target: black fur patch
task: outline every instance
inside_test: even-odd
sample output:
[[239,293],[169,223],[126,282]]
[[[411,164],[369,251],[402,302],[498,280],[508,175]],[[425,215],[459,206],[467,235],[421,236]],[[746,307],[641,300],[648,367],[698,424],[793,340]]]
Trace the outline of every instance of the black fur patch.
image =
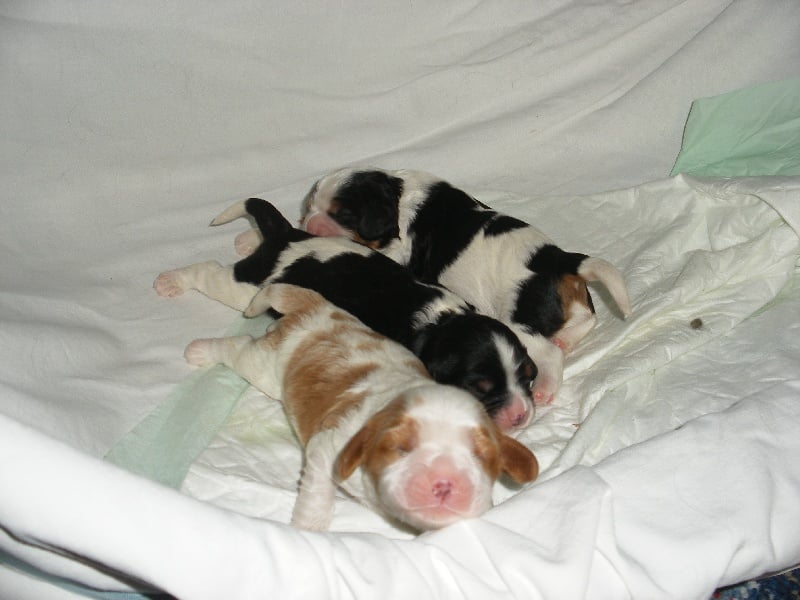
[[524,327],[532,334],[540,334],[546,337],[551,337],[562,327],[566,319],[564,314],[560,296],[557,291],[558,278],[550,273],[532,275],[520,286],[515,309],[512,315],[512,320]]
[[556,275],[571,274],[577,275],[579,266],[587,257],[587,255],[578,253],[569,253],[552,244],[545,244],[532,254],[528,261],[527,268],[536,273],[551,273]]
[[[505,339],[514,350],[515,364],[519,365],[516,376],[525,389],[537,372],[522,343],[508,327],[496,320],[476,313],[466,307],[455,306],[452,311],[441,316],[437,322],[419,328],[414,326],[413,315],[444,294],[442,288],[417,282],[407,269],[379,253],[345,252],[325,261],[319,260],[311,251],[285,268],[273,281],[293,284],[315,290],[334,304],[348,311],[374,330],[406,346],[418,355],[436,381],[458,386],[474,394],[492,415],[511,399],[508,382],[495,342],[495,335]],[[281,254],[289,245],[302,244],[312,236],[294,228],[272,205],[260,199],[246,203],[247,210],[255,219],[265,239],[255,253],[237,263],[234,272],[237,280],[260,284],[270,277]]]
[[370,328],[406,346],[410,346],[415,332],[412,327],[412,316],[418,309],[444,295],[440,288],[417,283],[403,267],[379,253],[373,253],[366,256],[356,253],[345,253],[323,262],[312,256],[307,256],[292,263],[275,281],[293,284],[315,290],[333,303],[354,315]]
[[293,227],[273,205],[261,199],[251,198],[244,202],[246,210],[254,218],[263,238],[270,240],[266,243],[262,242],[251,255],[237,262],[234,266],[234,278],[238,281],[259,285],[272,273],[280,253],[292,242],[313,237],[308,233]]
[[437,281],[443,270],[453,262],[469,244],[477,232],[496,216],[496,212],[486,209],[471,196],[445,182],[439,182],[430,187],[426,200],[419,207],[409,227],[408,234],[414,242],[408,266],[419,280],[433,283]]
[[[521,284],[514,312],[512,316],[513,321],[526,327],[530,333],[538,333],[546,337],[551,337],[564,325],[566,318],[558,291],[558,286],[564,274],[576,274],[581,263],[587,256],[582,254],[566,252],[552,244],[546,244],[537,250],[530,258],[526,266],[534,274]],[[589,303],[591,308],[591,297]]]
[[399,210],[399,200],[403,190],[403,180],[380,171],[362,171],[353,173],[339,188],[334,195],[332,205],[336,209],[330,216],[345,228],[356,233],[365,242],[378,242],[378,247],[383,247],[399,236],[398,218]]
[[523,390],[528,390],[537,373],[536,367],[519,340],[508,327],[496,320],[476,313],[452,314],[445,316],[435,324],[423,328],[414,339],[414,350],[436,381],[464,388],[478,398],[492,418],[509,400],[508,389],[510,385],[495,344],[486,342],[496,336],[506,341],[514,350],[514,360],[517,365],[516,378]]
[[[448,313],[434,323],[418,329],[413,326],[413,316],[420,309],[444,294],[439,287],[416,282],[407,270],[378,252],[365,256],[350,252],[323,262],[311,256],[297,260],[274,281],[294,284],[316,290],[333,303],[354,315],[372,329],[410,348],[422,361],[435,381],[466,389],[482,402],[491,416],[512,399],[504,368],[492,336],[498,335],[506,339],[515,352],[516,363],[532,363],[520,341],[506,326],[494,319],[469,311]],[[521,367],[518,379],[526,378]],[[523,390],[527,390],[529,382],[525,382]]]
[[492,220],[488,222],[484,229],[485,236],[496,236],[504,234],[517,229],[528,227],[528,224],[516,218],[507,215],[497,214]]

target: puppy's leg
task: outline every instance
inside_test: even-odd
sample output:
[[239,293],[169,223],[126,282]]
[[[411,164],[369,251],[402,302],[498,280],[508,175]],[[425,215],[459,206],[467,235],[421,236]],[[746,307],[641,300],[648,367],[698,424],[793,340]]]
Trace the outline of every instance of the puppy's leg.
[[565,355],[572,352],[574,348],[592,329],[597,321],[595,314],[583,306],[583,310],[576,310],[570,318],[564,325],[551,339],[552,343],[561,348]]
[[335,497],[335,484],[332,478],[333,465],[335,457],[320,439],[318,435],[310,439],[305,451],[305,464],[300,481],[298,494],[292,513],[291,524],[299,528],[310,530],[326,530],[329,526],[334,514]]
[[244,312],[245,316],[253,317],[261,314],[272,308],[282,315],[302,313],[309,313],[322,308],[327,304],[325,298],[315,291],[290,284],[280,283],[274,283],[268,285],[257,292]]
[[514,328],[520,340],[525,346],[529,355],[536,365],[538,370],[531,392],[535,406],[542,406],[550,404],[553,400],[555,395],[560,388],[563,378],[563,368],[564,354],[560,348],[541,335],[532,335],[518,328]]
[[188,363],[197,366],[210,366],[216,364],[222,364],[230,368],[262,392],[274,399],[282,399],[282,382],[276,362],[279,354],[269,343],[264,343],[265,338],[254,339],[250,336],[232,336],[234,337],[199,339],[195,340],[186,347],[184,355]]
[[265,313],[272,305],[272,300],[270,290],[271,285],[266,288],[260,289],[251,299],[249,303],[245,308],[243,312],[246,317],[254,317]]
[[242,349],[249,344],[253,344],[254,340],[250,335],[232,337],[196,339],[187,346],[184,352],[184,357],[189,364],[201,367],[206,367],[218,364],[223,364],[235,370],[234,364]]
[[243,312],[260,288],[252,284],[235,281],[233,267],[224,267],[215,261],[208,261],[161,273],[154,282],[154,288],[159,295],[165,297],[174,297],[180,295],[188,289],[194,289],[215,300]]
[[243,257],[250,256],[263,241],[263,238],[257,229],[251,229],[237,235],[234,242],[235,250],[238,255]]

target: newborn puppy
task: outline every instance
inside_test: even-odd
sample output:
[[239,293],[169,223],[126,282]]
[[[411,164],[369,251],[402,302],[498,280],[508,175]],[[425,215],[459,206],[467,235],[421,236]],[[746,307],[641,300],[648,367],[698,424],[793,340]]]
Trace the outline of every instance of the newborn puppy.
[[334,512],[335,483],[339,484],[348,494],[385,516],[421,531],[440,528],[459,519],[476,517],[491,507],[491,487],[502,471],[519,484],[534,480],[539,472],[537,460],[527,447],[500,432],[475,398],[464,390],[435,383],[412,352],[371,330],[353,316],[336,307],[314,291],[285,284],[274,284],[263,289],[264,299],[283,315],[259,340],[248,336],[195,340],[185,350],[186,361],[199,366],[225,364],[269,396],[281,399],[289,419],[305,451],[305,461],[291,523],[303,529],[327,530]]
[[[495,212],[459,189],[429,173],[406,170],[395,171],[347,168],[325,176],[314,185],[304,201],[301,227],[313,234],[324,236],[343,235],[381,252],[407,267],[421,281],[443,285],[474,305],[479,312],[495,317],[510,326],[524,343],[539,369],[539,380],[534,396],[537,403],[550,403],[562,380],[563,357],[554,355],[550,341],[567,354],[591,330],[597,320],[586,281],[599,281],[604,284],[625,316],[630,315],[630,304],[622,274],[607,261],[561,250],[536,228],[515,218]],[[246,245],[248,237],[242,237],[239,245]]]
[[523,428],[531,421],[534,409],[530,391],[538,371],[521,342],[507,326],[492,318],[478,314],[462,299],[441,287],[419,283],[408,270],[385,256],[345,238],[319,238],[294,228],[270,203],[258,199],[251,199],[228,208],[211,224],[220,224],[248,214],[256,220],[265,240],[254,252],[231,267],[224,267],[214,262],[197,264],[161,274],[153,285],[161,296],[174,296],[191,287],[252,317],[271,307],[267,296],[259,293],[260,286],[272,283],[288,283],[315,290],[331,302],[354,315],[371,328],[411,349],[422,361],[435,381],[466,389],[481,401],[489,414],[504,431]]

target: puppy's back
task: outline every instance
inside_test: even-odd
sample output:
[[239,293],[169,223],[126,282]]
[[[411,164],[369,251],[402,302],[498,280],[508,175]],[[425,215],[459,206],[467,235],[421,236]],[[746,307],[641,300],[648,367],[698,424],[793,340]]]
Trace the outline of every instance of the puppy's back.
[[[306,445],[311,437],[323,430],[335,428],[343,418],[357,409],[367,413],[372,409],[364,403],[381,403],[381,388],[389,390],[402,383],[429,377],[422,363],[408,350],[370,329],[350,314],[329,303],[319,294],[311,290],[285,284],[274,284],[266,288],[272,307],[283,315],[265,338],[265,343],[288,350],[283,382],[283,399],[287,413],[302,444]],[[381,381],[377,391],[374,379]]]

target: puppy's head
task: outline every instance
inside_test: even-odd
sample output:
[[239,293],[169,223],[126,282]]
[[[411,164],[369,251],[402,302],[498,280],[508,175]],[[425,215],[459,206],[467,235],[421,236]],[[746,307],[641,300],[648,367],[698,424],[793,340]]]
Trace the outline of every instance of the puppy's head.
[[510,431],[523,428],[528,425],[533,417],[534,409],[531,392],[538,369],[517,336],[505,325],[495,319],[474,313],[447,315],[434,324],[423,328],[416,337],[413,350],[420,358],[436,382],[457,386],[467,390],[480,401],[489,415],[503,431]]
[[380,170],[361,170],[345,169],[326,176],[316,182],[305,198],[302,207],[301,228],[314,235],[321,236],[345,236],[374,249],[382,248],[399,236],[398,218],[399,200],[403,190],[403,181]]
[[431,384],[405,392],[372,417],[349,441],[338,456],[334,475],[341,481],[346,480],[360,466],[373,489],[378,502],[388,514],[418,530],[438,529],[460,519],[475,517],[491,507],[491,487],[502,472],[521,484],[534,480],[538,474],[538,462],[530,449],[501,432],[474,398],[465,391],[449,386]]
[[526,325],[534,332],[549,338],[566,353],[570,353],[574,347],[593,327],[596,321],[594,306],[586,284],[595,281],[603,283],[620,309],[624,318],[632,313],[623,275],[607,261],[578,253],[567,252],[551,244],[544,244],[528,260],[527,267],[533,275],[520,286],[515,313],[511,318],[516,322]]

